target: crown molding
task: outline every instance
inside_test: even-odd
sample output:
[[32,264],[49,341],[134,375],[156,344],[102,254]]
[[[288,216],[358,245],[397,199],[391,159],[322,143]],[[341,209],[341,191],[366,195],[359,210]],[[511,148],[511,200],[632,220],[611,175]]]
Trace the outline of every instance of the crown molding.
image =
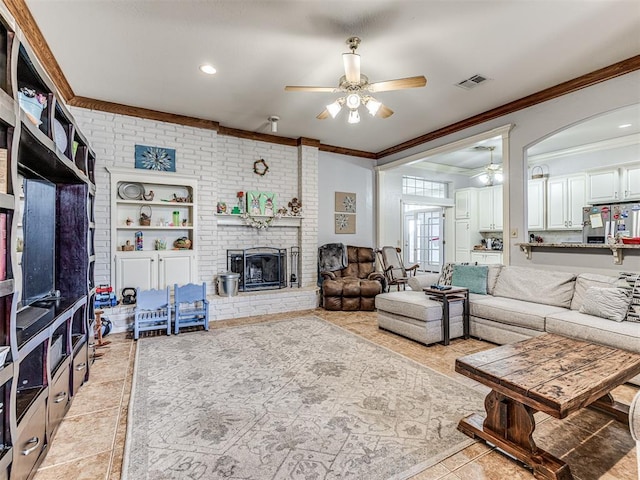
[[336,146],[323,144],[321,142],[319,149],[321,151],[338,154],[351,156],[369,159],[375,160],[378,158],[376,153]]
[[194,127],[218,131],[220,127],[218,122],[210,120],[201,119],[193,117],[137,107],[79,96],[75,96],[67,103],[71,106],[95,110],[147,119],[179,124]]

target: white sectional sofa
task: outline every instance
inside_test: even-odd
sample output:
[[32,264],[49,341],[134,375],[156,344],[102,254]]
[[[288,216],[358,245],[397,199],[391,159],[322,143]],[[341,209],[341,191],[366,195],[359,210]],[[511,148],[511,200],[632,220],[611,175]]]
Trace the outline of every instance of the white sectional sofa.
[[[470,335],[498,344],[512,343],[549,332],[624,349],[640,353],[640,322],[627,320],[636,316],[627,314],[626,321],[617,321],[580,311],[588,307],[586,311],[591,312],[595,307],[599,315],[612,316],[620,306],[606,299],[594,307],[595,295],[604,292],[620,292],[621,281],[616,277],[586,273],[578,274],[511,266],[491,265],[487,267],[486,294],[470,293]],[[410,278],[409,285],[413,291],[390,292],[378,295],[376,299],[379,327],[426,344],[442,341],[440,303],[428,299],[422,291],[423,287],[444,281],[437,273]],[[453,305],[450,323],[451,338],[462,337],[462,305]],[[634,291],[631,285],[625,282],[626,291]],[[639,279],[636,283],[635,296],[640,288]],[[640,375],[632,381],[640,386]]]

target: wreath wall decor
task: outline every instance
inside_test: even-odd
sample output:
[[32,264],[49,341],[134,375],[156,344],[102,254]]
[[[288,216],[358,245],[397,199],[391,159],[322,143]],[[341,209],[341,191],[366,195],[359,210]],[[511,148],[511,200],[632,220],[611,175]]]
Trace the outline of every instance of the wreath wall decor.
[[253,165],[253,169],[254,173],[258,175],[263,176],[269,171],[269,167],[264,159],[260,159],[260,160],[255,161]]

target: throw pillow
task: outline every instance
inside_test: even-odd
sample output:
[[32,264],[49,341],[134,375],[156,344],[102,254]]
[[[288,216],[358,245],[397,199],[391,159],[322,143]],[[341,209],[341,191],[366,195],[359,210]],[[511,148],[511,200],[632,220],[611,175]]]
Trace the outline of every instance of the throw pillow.
[[462,263],[446,263],[443,267],[439,279],[437,283],[440,285],[452,285],[451,281],[453,272],[453,267],[456,265],[470,265],[470,262],[464,262]]
[[487,286],[488,266],[478,266],[454,265],[451,284],[455,286],[468,288],[470,293],[474,293],[483,295],[487,295]]
[[621,288],[591,287],[587,289],[583,304],[580,309],[580,312],[619,322],[624,321],[631,299],[628,293],[627,289]]
[[619,280],[622,284],[623,287],[628,289],[631,300],[625,320],[635,322],[640,322],[640,273],[624,272],[619,273]]
[[570,308],[573,310],[579,310],[584,302],[586,291],[591,287],[612,288],[618,286],[618,279],[613,276],[607,276],[598,274],[586,273],[581,273],[576,277],[575,289]]

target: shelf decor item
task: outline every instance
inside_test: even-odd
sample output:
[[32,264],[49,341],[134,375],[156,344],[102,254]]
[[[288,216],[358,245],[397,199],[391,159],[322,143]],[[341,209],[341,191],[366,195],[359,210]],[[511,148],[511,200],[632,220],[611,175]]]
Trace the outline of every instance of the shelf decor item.
[[25,113],[27,117],[34,125],[38,126],[42,123],[40,119],[43,110],[47,104],[47,98],[43,93],[38,93],[34,90],[23,86],[18,93],[20,107]]
[[175,150],[167,148],[141,145],[135,145],[135,168],[159,171],[172,172],[176,172],[175,157]]
[[148,205],[142,205],[140,208],[140,217],[139,222],[141,226],[150,226],[151,224],[152,210],[150,206]]
[[174,247],[177,249],[182,250],[186,250],[190,249],[192,244],[191,240],[186,237],[180,237],[174,241]]

